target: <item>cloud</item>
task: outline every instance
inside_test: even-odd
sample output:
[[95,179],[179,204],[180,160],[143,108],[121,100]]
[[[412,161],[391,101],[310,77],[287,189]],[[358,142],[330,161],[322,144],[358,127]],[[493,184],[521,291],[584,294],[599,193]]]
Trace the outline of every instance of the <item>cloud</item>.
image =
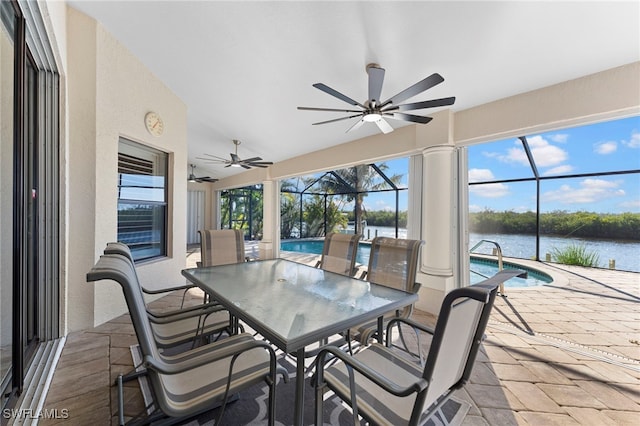
[[554,145],[549,144],[545,139],[538,135],[539,136],[534,136],[527,139],[532,152],[532,154],[538,167],[550,167],[558,165],[562,163],[568,159],[568,152]]
[[491,181],[496,179],[490,169],[479,169],[473,168],[468,170],[468,178],[469,182],[476,182]]
[[[491,184],[475,185],[469,185],[469,192],[480,197],[491,198],[498,198],[506,196],[510,193],[508,185],[500,183],[489,183]],[[468,172],[468,176],[469,182],[479,182],[496,180],[491,170],[487,169],[470,169]]]
[[570,165],[563,165],[547,170],[542,174],[545,175],[554,175],[565,174],[570,172],[574,170],[574,167]]
[[[537,166],[540,167],[551,167],[559,165],[568,159],[568,152],[556,146],[551,144],[541,136],[539,135],[526,138]],[[525,150],[521,146],[520,140],[514,142],[514,147],[508,149],[506,154],[492,153],[485,153],[486,157],[496,158],[505,163],[519,164],[529,167],[529,162]],[[563,139],[561,135],[556,135],[559,139]]]
[[630,210],[628,211],[635,210],[640,210],[640,200],[636,199],[638,200],[631,200],[620,203],[619,206],[622,208]]
[[622,144],[630,148],[640,148],[640,132],[636,131],[633,131],[631,137],[629,141],[622,141]]
[[626,195],[624,190],[619,187],[623,181],[611,181],[600,179],[587,178],[580,182],[579,187],[575,188],[570,185],[561,185],[558,189],[546,192],[542,194],[542,202],[558,202],[562,204],[577,204],[592,203],[606,199]]
[[558,143],[566,143],[567,139],[568,141],[569,134],[556,134],[554,135],[550,135],[549,138],[552,141]]
[[391,211],[395,211],[395,207],[393,208],[384,200],[376,200],[374,204],[377,211],[378,210]]
[[594,152],[598,154],[605,155],[610,154],[616,151],[617,149],[617,142],[613,141],[607,141],[605,142],[601,142],[594,144]]

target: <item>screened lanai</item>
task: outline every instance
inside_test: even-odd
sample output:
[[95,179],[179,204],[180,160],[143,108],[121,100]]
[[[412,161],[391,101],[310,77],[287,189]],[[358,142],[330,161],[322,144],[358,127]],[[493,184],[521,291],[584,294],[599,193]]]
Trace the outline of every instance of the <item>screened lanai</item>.
[[[316,173],[282,180],[280,186],[280,236],[282,240],[304,238],[322,237],[332,232],[361,233],[365,240],[384,235],[399,238],[406,237],[408,182],[408,158],[402,158]],[[221,224],[223,228],[243,229],[248,240],[260,239],[262,227],[262,185],[254,185],[249,187],[227,190],[221,194]]]
[[[469,215],[470,249],[483,239],[497,242],[506,256],[587,266],[634,271],[640,271],[640,158],[640,115],[626,118],[514,137],[467,147],[469,186]],[[494,246],[489,244],[478,247],[478,252],[493,250]]]

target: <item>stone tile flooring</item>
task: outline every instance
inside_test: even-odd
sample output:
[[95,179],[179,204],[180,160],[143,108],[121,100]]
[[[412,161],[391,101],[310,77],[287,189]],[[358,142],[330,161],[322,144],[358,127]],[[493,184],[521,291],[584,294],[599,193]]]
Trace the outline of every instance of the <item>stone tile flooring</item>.
[[[471,407],[463,425],[640,425],[640,274],[625,272],[542,264],[537,262],[530,264],[549,273],[556,279],[553,283],[541,287],[506,290],[506,297],[498,297],[470,382],[457,395],[470,402]],[[40,421],[44,425],[60,423],[83,425],[102,425],[117,424],[117,404],[115,388],[112,384],[119,373],[129,371],[132,367],[129,346],[137,342],[127,314],[98,327],[69,334],[44,405],[45,409],[68,409],[69,419]],[[142,409],[142,401],[136,382],[127,384],[125,414],[130,415]],[[153,303],[157,306],[179,306],[181,295],[171,295]],[[413,317],[428,324],[435,322],[432,315],[417,310]],[[190,252],[186,266],[194,266],[199,254]],[[295,255],[297,261],[314,261],[315,257]],[[191,291],[191,303],[196,303],[199,297],[196,291]]]

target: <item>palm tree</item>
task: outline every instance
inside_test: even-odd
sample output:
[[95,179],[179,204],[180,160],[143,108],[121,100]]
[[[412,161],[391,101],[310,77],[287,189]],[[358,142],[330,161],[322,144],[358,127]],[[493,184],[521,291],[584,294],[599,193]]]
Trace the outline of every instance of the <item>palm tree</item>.
[[388,177],[384,172],[389,169],[387,163],[381,163],[376,165],[372,164],[359,165],[326,173],[318,182],[323,191],[330,194],[342,195],[346,198],[347,202],[354,202],[354,211],[356,228],[356,232],[361,232],[360,227],[362,223],[363,216],[366,212],[364,201],[369,192],[396,186],[401,182],[402,175],[398,174]]

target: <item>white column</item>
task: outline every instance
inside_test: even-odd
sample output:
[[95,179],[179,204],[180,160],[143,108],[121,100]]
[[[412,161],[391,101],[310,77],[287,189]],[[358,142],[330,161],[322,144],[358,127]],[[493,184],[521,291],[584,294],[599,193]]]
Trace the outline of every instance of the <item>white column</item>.
[[423,152],[421,239],[426,241],[421,250],[420,266],[417,279],[422,285],[420,292],[420,300],[415,306],[428,312],[437,313],[444,296],[452,289],[460,286],[459,276],[459,252],[460,248],[457,242],[459,231],[458,211],[459,207],[457,164],[457,152],[454,146],[446,145],[427,147]]
[[279,256],[280,236],[280,188],[279,181],[263,181],[263,235],[262,239],[259,243],[259,255],[260,259],[271,259]]
[[426,243],[422,250],[421,269],[423,273],[436,276],[447,277],[452,277],[454,268],[453,254],[455,249],[454,238],[457,233],[457,224],[454,219],[457,206],[457,198],[455,156],[455,150],[453,146],[437,146],[424,149],[424,166],[422,224],[422,236]]

